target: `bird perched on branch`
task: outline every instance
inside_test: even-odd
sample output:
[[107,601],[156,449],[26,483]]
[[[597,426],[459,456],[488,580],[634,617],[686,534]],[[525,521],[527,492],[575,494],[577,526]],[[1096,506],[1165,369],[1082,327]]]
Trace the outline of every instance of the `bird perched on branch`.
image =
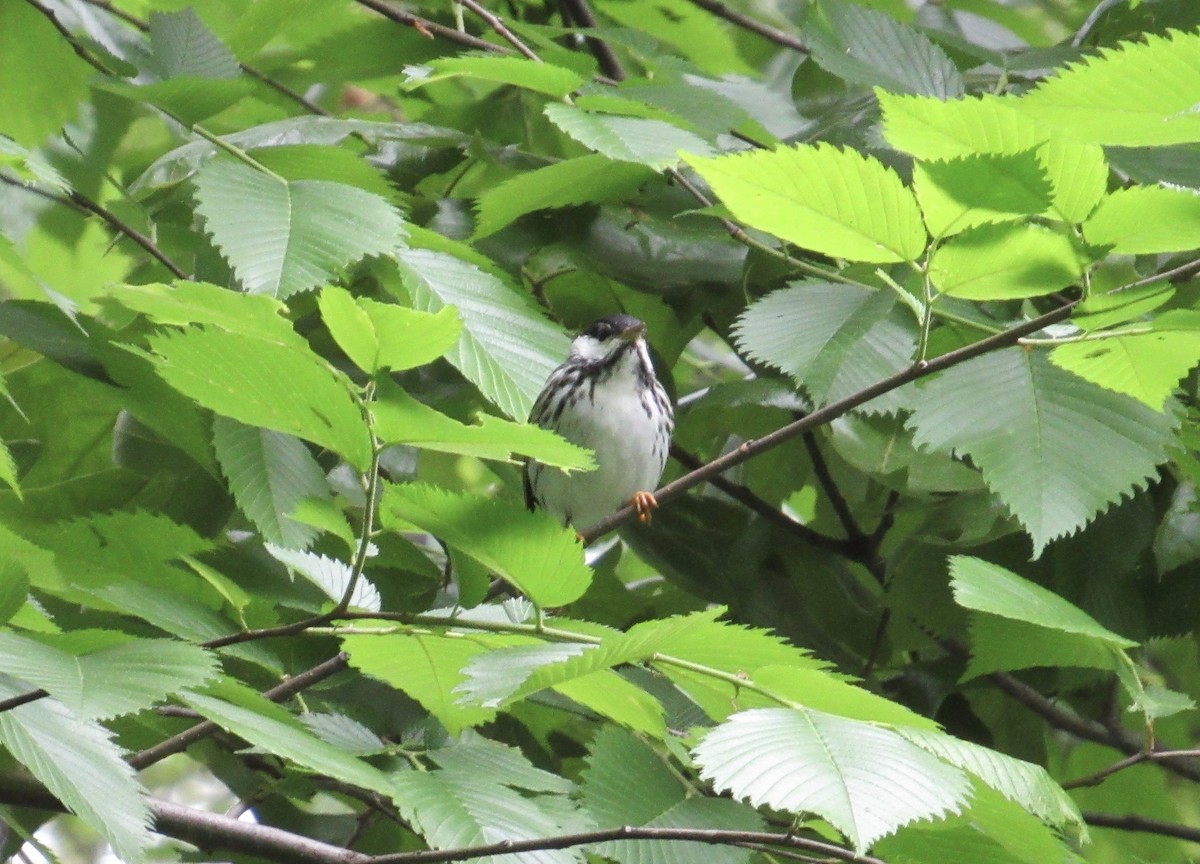
[[593,450],[597,467],[594,471],[567,473],[529,459],[524,470],[525,501],[531,510],[539,506],[581,533],[626,504],[632,504],[644,522],[657,503],[651,491],[656,487],[666,462],[674,421],[670,399],[655,375],[644,337],[645,323],[631,316],[620,314],[598,319],[573,340],[566,361],[550,375],[531,412],[530,422],[558,433],[571,442]]

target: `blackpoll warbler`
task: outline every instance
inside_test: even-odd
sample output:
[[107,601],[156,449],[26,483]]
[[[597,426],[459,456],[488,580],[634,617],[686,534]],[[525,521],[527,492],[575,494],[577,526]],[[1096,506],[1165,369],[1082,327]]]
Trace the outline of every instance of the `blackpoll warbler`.
[[567,359],[549,377],[532,410],[529,420],[595,452],[596,470],[567,474],[532,460],[526,463],[524,474],[525,501],[528,507],[542,506],[556,518],[582,532],[626,504],[634,505],[642,521],[648,520],[650,510],[657,505],[651,491],[656,487],[666,462],[674,422],[671,402],[656,376],[646,347],[644,323],[626,314],[602,317],[573,340]]

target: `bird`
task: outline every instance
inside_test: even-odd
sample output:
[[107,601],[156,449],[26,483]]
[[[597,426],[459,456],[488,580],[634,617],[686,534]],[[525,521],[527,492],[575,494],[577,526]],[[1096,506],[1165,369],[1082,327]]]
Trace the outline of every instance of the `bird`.
[[525,505],[531,510],[541,507],[565,525],[582,534],[605,517],[630,503],[644,522],[658,503],[653,494],[665,466],[674,426],[674,413],[669,396],[656,376],[645,339],[646,325],[628,314],[614,314],[595,321],[572,341],[566,360],[550,374],[531,411],[529,422],[556,432],[570,442],[594,451],[596,469],[571,474],[528,458],[523,471]]

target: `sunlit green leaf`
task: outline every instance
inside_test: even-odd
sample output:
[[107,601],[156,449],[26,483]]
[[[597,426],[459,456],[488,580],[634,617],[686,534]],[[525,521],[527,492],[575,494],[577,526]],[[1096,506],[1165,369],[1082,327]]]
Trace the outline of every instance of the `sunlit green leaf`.
[[826,145],[815,145],[723,156],[710,159],[689,155],[684,158],[709,184],[736,218],[744,223],[816,252],[858,261],[873,262],[915,261],[925,247],[925,233],[915,199],[894,172],[878,161],[855,152]]
[[706,735],[693,752],[703,778],[740,799],[794,813],[814,812],[841,831],[856,849],[862,850],[911,821],[957,812],[964,804],[969,787],[965,775],[886,729],[809,710],[757,709],[739,713]]

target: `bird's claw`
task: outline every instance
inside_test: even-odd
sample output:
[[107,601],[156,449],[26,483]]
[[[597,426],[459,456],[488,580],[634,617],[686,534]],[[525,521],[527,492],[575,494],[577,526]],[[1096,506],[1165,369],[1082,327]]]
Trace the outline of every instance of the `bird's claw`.
[[636,511],[638,520],[642,522],[647,522],[651,521],[653,509],[658,508],[658,503],[655,497],[651,492],[645,491],[639,491],[634,493],[629,503]]

